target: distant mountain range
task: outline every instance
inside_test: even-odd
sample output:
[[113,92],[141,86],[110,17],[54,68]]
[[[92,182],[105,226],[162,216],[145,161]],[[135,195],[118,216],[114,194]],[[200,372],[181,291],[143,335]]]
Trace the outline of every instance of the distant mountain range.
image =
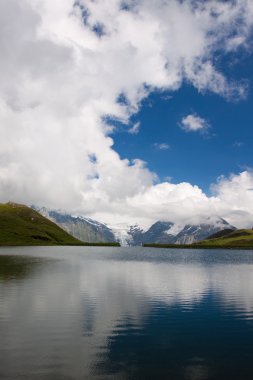
[[201,241],[214,234],[225,229],[235,230],[236,228],[223,219],[218,217],[209,217],[200,224],[187,224],[183,226],[177,225],[171,222],[159,221],[155,223],[146,231],[139,229],[138,226],[131,227],[128,232],[130,237],[129,242],[128,240],[129,245],[138,245],[151,243],[162,244],[190,244]]
[[[105,224],[80,216],[75,216],[59,211],[49,210],[45,208],[34,207],[37,211],[26,206],[11,202],[4,204],[0,204],[0,245],[8,246],[9,245],[86,245],[82,241],[96,245],[115,245],[115,242],[119,242],[123,245],[134,246],[146,244],[160,247],[168,245],[198,248],[224,248],[228,247],[233,248],[252,248],[253,244],[253,230],[238,230],[223,219],[218,217],[208,217],[199,224],[187,224],[182,226],[166,221],[159,221],[153,224],[146,232],[137,225],[131,226],[127,226],[123,224],[117,225],[110,228]],[[74,236],[80,239],[78,241]]]
[[225,220],[219,217],[208,217],[199,224],[186,224],[180,226],[169,221],[158,221],[152,225],[146,232],[137,225],[129,226],[123,224],[110,226],[82,216],[76,216],[68,214],[62,211],[50,210],[44,207],[40,208],[33,206],[35,210],[58,225],[76,238],[89,243],[104,242],[118,242],[124,246],[139,246],[143,244],[153,243],[160,244],[191,244],[203,240],[216,233],[225,229],[233,230],[237,229]]

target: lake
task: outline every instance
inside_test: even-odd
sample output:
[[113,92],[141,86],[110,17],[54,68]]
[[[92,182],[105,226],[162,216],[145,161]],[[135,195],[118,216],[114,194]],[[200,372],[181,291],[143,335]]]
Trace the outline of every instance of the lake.
[[219,250],[185,250],[137,248],[79,247],[0,248],[0,380],[52,380],[115,379],[220,380],[244,380],[253,378],[253,251]]

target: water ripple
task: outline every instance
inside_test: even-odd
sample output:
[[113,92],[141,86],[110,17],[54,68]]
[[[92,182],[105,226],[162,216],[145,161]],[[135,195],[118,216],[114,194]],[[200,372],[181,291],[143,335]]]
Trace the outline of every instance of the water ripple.
[[62,248],[30,249],[15,249],[0,251],[0,380],[31,380],[136,379],[211,380],[252,380],[253,342],[253,252],[223,251],[189,251],[134,249],[119,249],[111,250],[99,248]]

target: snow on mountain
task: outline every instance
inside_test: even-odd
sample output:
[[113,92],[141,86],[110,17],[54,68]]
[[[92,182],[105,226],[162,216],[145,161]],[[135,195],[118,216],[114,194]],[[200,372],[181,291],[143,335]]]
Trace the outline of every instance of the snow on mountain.
[[175,244],[189,244],[203,240],[213,234],[225,229],[236,229],[223,219],[216,216],[212,216],[202,219],[200,223],[193,222],[194,220],[188,221],[184,224],[179,224],[168,221],[158,221],[153,224],[147,229],[141,228],[139,224],[130,225],[126,223],[119,223],[112,225],[107,225],[84,216],[70,215],[63,211],[50,210],[45,207],[40,208],[33,206],[40,213],[57,224],[71,234],[82,241],[91,242],[118,242],[123,246],[140,246],[146,243]]
[[180,224],[175,224],[169,221],[159,221],[153,224],[147,231],[143,231],[137,228],[137,229],[133,231],[129,230],[128,233],[131,237],[131,240],[129,240],[130,245],[141,245],[147,243],[172,244],[189,244],[200,241],[217,232],[227,228],[236,229],[232,226],[223,219],[218,217],[209,217],[203,220],[198,224],[194,224],[188,223],[184,225]]
[[130,226],[126,224],[122,223],[117,223],[119,224],[111,225],[110,224],[110,228],[113,233],[115,237],[115,240],[119,242],[121,246],[127,246],[131,245],[129,239],[130,241],[130,237],[128,233]]
[[114,225],[110,225],[110,228],[114,234],[115,238],[121,245],[122,246],[131,246],[142,245],[142,236],[145,232],[145,230],[141,228],[138,224],[132,225],[127,224],[123,223],[119,223]]
[[191,244],[205,239],[211,235],[217,232],[228,228],[235,229],[235,227],[231,225],[223,219],[218,217],[212,216],[205,219],[199,224],[186,224],[182,230],[177,234],[175,244]]
[[63,211],[59,210],[50,210],[44,207],[40,208],[35,206],[31,206],[38,212],[58,225],[72,235],[82,241],[91,243],[102,242],[113,242],[117,241],[114,234],[108,226],[104,224],[99,222],[83,216],[71,215]]
[[180,224],[171,224],[168,230],[164,231],[166,234],[176,236],[184,227],[184,225]]

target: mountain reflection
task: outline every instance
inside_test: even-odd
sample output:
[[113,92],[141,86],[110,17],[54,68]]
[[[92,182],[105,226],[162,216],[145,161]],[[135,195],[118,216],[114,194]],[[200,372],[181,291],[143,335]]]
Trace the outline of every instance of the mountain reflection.
[[45,260],[38,258],[30,258],[22,256],[14,256],[0,255],[0,281],[3,280],[7,281],[13,279],[24,278],[28,276],[40,265],[45,264]]
[[[45,256],[47,265],[36,266],[33,276],[20,275],[17,283],[5,282],[0,276],[0,333],[1,337],[0,360],[0,377],[35,379],[75,379],[94,378],[111,379],[211,379],[252,379],[250,363],[253,359],[252,345],[253,337],[253,265],[247,257],[247,265],[244,260],[225,258],[225,251],[215,261],[212,252],[197,253],[199,259],[190,260],[180,259],[180,254],[175,258],[144,260],[142,254],[135,250],[135,259],[130,259],[126,251],[119,251],[119,256],[100,250],[98,255],[89,250],[80,251],[80,248],[61,248],[61,253],[49,247]],[[14,256],[9,259],[20,264],[30,259]],[[20,269],[20,273],[26,273],[26,269]],[[53,258],[51,266],[49,257]]]

